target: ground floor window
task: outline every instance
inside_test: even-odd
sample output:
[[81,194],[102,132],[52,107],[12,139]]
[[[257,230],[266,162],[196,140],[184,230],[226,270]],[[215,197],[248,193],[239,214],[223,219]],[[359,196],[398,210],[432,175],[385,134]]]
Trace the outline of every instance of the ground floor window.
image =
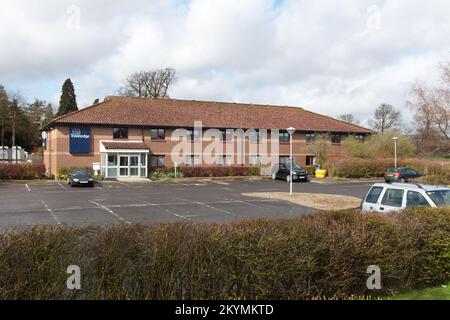
[[290,164],[290,157],[288,156],[279,156],[279,163],[282,164]]
[[150,156],[150,166],[153,168],[164,167],[165,165],[165,156],[163,155],[152,155],[154,156]]
[[228,166],[232,164],[232,156],[227,155],[223,155],[219,157],[219,165],[224,165]]
[[306,165],[308,166],[315,165],[316,163],[316,157],[314,156],[306,156]]
[[249,156],[249,164],[252,165],[260,165],[261,163],[261,159],[259,155],[251,155],[253,156]]
[[119,153],[102,153],[101,157],[102,173],[106,178],[127,177],[147,177],[147,153],[135,153],[131,154]]
[[188,165],[199,165],[200,163],[200,157],[197,155],[187,155],[186,157],[185,164]]

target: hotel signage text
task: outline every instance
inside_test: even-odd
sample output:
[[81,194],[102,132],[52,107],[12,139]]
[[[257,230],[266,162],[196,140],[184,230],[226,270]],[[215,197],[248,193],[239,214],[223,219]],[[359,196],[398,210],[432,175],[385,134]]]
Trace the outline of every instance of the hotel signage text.
[[69,130],[70,140],[69,138],[70,145],[69,150],[70,148],[70,153],[74,154],[79,153],[91,153],[91,137],[90,128],[80,127],[71,127]]

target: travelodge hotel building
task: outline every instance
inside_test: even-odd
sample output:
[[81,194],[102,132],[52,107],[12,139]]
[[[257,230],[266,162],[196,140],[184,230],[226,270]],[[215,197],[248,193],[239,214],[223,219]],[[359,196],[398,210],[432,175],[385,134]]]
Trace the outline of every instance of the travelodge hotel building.
[[[208,145],[217,138],[223,146],[223,153],[214,152],[215,165],[261,165],[263,173],[275,162],[285,162],[289,157],[289,135],[285,128],[294,127],[296,131],[293,136],[293,157],[298,165],[308,165],[315,164],[315,155],[310,152],[308,145],[313,143],[318,134],[325,134],[328,138],[330,156],[339,157],[342,151],[342,138],[351,135],[362,141],[373,131],[356,125],[350,124],[297,107],[165,99],[118,97],[113,96],[100,103],[54,119],[43,129],[46,133],[44,160],[49,175],[56,175],[61,168],[89,167],[98,166],[105,178],[130,177],[147,177],[151,170],[162,167],[173,167],[176,158],[177,165],[199,165],[212,164],[207,161]],[[245,132],[243,143],[238,141],[229,133],[240,130]],[[269,153],[272,160],[269,164],[261,160]],[[214,129],[220,137],[203,134]],[[195,123],[201,123],[201,129],[196,128]],[[180,141],[185,144],[180,153]],[[184,136],[178,133],[184,132]]]

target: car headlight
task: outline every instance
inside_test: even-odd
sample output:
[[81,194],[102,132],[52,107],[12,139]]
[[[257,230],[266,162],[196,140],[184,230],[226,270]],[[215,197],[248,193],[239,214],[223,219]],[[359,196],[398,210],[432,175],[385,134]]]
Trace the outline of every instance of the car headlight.
[[74,178],[73,181],[75,182],[79,182],[79,179],[78,178]]
[[89,178],[89,181],[93,181],[93,178]]

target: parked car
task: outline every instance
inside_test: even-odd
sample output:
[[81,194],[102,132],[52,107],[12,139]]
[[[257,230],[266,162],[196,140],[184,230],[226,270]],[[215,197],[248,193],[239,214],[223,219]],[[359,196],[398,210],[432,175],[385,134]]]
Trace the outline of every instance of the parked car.
[[436,186],[420,184],[406,183],[376,183],[371,188],[364,199],[363,199],[361,207],[363,211],[371,211],[385,213],[412,207],[437,207],[450,206],[450,188],[443,186]]
[[71,171],[68,175],[67,183],[73,187],[73,186],[78,185],[84,185],[92,187],[94,186],[94,180],[92,175],[88,170],[84,169],[76,169],[78,170]]
[[[289,183],[290,179],[290,166],[289,164],[279,163],[274,166],[274,170],[272,174],[272,180],[281,179],[288,181]],[[307,182],[308,180],[308,173],[306,170],[295,164],[293,166],[293,173],[292,178],[293,176],[293,181],[303,181]]]
[[407,182],[411,180],[422,176],[422,174],[411,168],[405,167],[401,167],[397,168],[391,167],[386,170],[385,177],[385,181],[386,183],[397,182]]

